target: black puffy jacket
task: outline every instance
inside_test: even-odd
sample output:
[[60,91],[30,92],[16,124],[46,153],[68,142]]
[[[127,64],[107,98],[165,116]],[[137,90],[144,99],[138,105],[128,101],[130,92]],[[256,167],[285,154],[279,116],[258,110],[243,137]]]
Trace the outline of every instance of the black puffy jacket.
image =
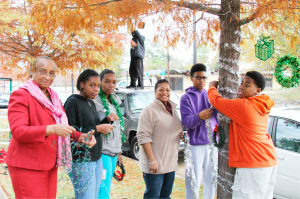
[[136,29],[133,33],[132,31],[132,36],[133,36],[132,40],[138,45],[132,49],[132,47],[130,52],[131,56],[132,57],[137,57],[143,59],[144,59],[145,53],[145,47],[144,45],[145,37],[140,34]]

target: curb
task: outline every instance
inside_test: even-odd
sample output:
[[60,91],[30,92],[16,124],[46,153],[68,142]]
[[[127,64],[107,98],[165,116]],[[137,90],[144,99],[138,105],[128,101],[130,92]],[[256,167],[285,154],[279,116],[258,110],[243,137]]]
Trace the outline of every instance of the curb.
[[8,199],[3,190],[1,186],[0,187],[0,199]]

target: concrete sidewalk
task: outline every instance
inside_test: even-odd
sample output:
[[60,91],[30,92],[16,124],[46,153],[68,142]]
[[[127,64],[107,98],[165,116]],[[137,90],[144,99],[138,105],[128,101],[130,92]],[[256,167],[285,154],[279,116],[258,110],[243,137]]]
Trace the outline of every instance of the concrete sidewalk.
[[1,186],[0,187],[0,199],[7,199],[7,198]]

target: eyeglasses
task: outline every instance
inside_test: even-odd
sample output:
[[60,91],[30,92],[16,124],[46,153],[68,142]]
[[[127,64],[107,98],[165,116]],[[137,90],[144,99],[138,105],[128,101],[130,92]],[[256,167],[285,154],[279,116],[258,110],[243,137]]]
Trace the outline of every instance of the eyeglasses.
[[193,77],[196,78],[198,80],[202,80],[206,81],[207,79],[207,77],[205,76],[195,76],[197,77]]
[[49,78],[55,78],[56,76],[55,72],[52,72],[48,73],[45,71],[36,71],[43,77],[48,77],[49,75]]

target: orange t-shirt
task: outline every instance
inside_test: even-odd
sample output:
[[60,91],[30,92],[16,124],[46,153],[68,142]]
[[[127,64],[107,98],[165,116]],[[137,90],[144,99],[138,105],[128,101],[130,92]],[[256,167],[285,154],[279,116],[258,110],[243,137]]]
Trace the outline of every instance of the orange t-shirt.
[[232,99],[226,99],[222,98],[215,87],[211,87],[208,91],[208,97],[212,105],[219,111],[231,119],[229,138],[229,159],[228,161],[229,167],[244,168],[272,167],[277,165],[277,157],[274,145],[271,138],[267,132],[267,128],[270,109],[274,106],[274,102],[266,95],[260,95],[255,97]]

